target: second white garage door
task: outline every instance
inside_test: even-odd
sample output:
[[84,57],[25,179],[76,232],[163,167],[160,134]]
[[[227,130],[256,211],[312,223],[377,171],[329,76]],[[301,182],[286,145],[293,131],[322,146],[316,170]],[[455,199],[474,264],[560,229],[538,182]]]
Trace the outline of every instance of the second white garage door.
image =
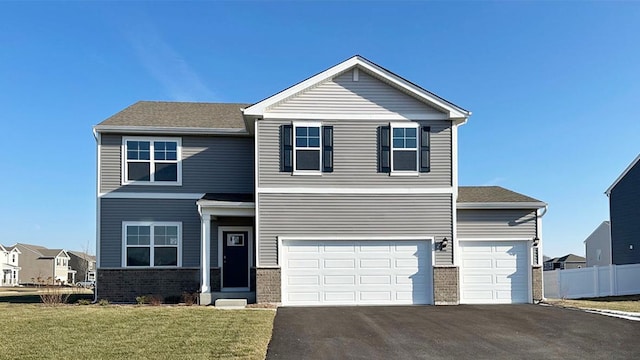
[[289,240],[282,243],[282,300],[284,305],[381,305],[426,304],[432,303],[432,280],[431,243],[426,241],[296,241]]
[[460,248],[461,255],[460,272],[461,302],[469,304],[529,303],[529,276],[528,245],[526,241],[460,241]]

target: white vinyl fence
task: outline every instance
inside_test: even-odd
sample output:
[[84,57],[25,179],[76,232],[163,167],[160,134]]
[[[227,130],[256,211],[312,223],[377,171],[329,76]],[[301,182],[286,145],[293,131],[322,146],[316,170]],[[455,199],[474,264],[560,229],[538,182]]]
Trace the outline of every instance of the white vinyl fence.
[[589,297],[596,297],[640,294],[640,264],[633,264],[629,265],[613,265],[598,267],[592,267],[575,269],[546,271],[543,272],[544,290],[544,296],[547,298],[562,298],[573,299]]

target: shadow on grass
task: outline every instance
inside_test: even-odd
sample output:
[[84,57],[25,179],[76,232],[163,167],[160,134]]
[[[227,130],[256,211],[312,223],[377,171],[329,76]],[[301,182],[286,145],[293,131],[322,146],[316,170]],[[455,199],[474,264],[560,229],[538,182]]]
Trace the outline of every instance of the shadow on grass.
[[638,295],[615,296],[602,297],[592,298],[583,298],[578,300],[584,300],[598,302],[614,302],[635,301],[640,301],[640,294],[636,294]]
[[[23,295],[0,296],[0,303],[16,303],[25,304],[42,303],[40,296],[36,294],[27,294]],[[94,294],[70,294],[70,295],[67,301],[68,304],[73,304],[82,299],[92,301],[94,300]]]

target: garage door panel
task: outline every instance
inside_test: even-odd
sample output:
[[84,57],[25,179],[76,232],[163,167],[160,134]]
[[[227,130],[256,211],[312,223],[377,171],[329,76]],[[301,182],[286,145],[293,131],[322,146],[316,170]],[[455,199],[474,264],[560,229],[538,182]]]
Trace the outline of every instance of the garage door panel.
[[525,241],[513,242],[494,241],[468,242],[461,241],[460,245],[461,261],[461,302],[466,303],[520,303],[529,301],[528,247]]
[[[283,283],[283,301],[285,305],[358,305],[427,304],[432,302],[431,247],[428,241],[381,242],[377,241],[315,241],[309,246],[300,241],[284,241],[283,246]],[[304,246],[307,251],[289,251],[298,246]]]

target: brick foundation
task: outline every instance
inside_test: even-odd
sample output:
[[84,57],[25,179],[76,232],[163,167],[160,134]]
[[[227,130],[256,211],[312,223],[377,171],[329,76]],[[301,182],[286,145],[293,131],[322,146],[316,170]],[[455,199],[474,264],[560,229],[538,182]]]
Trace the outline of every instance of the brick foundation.
[[458,267],[452,266],[445,267],[433,267],[433,280],[434,302],[435,305],[455,305],[459,304],[459,295],[458,288],[459,271]]
[[[194,293],[198,291],[200,286],[200,269],[183,269],[98,269],[97,274],[97,291],[98,299],[105,299],[111,302],[122,303],[136,303],[136,296],[147,295],[153,295],[162,297],[164,302],[179,302],[184,291],[185,292]],[[218,273],[218,288],[219,286],[219,271]]]
[[543,275],[543,270],[541,266],[532,266],[532,289],[533,301],[538,302],[543,300],[543,285],[542,281]]
[[281,270],[278,268],[256,268],[256,299],[258,303],[281,303]]

